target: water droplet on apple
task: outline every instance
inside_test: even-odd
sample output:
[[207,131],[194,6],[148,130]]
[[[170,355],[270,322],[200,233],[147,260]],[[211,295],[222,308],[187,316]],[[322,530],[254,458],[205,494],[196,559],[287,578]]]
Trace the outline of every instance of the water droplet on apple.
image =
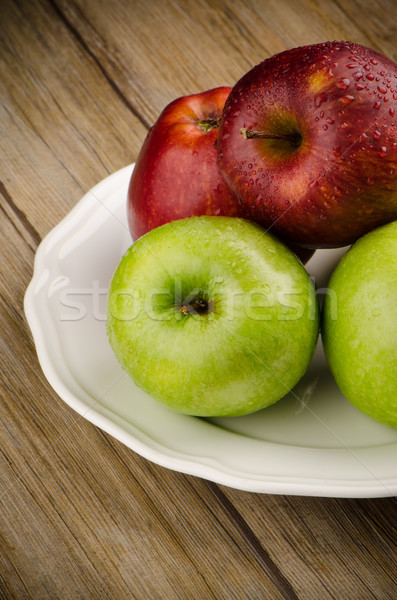
[[367,184],[369,185],[373,185],[374,183],[374,179],[370,177],[368,177],[367,180]]
[[385,155],[386,157],[387,152],[387,148],[384,146],[382,146],[380,152],[379,151],[379,155],[382,159]]
[[330,124],[334,124],[335,122],[335,120],[333,118],[329,117],[326,119],[326,123]]
[[357,72],[353,74],[353,78],[357,81],[363,77],[363,73],[361,71],[357,71]]
[[346,122],[344,122],[339,126],[343,129],[345,129],[349,127],[348,123]]
[[337,87],[344,90],[348,88],[350,84],[350,79],[346,78],[339,80],[336,84]]
[[372,58],[370,61],[373,65],[377,65],[378,63],[378,61],[377,60]]
[[314,101],[316,107],[320,107],[322,103],[323,103],[327,100],[327,96],[324,92],[320,92],[315,96]]
[[381,106],[380,101],[379,103],[378,101],[374,103],[373,108],[377,110],[379,110],[380,106]]
[[323,125],[323,130],[326,131],[328,130],[328,125],[326,124]]
[[373,136],[375,140],[379,140],[381,136],[381,133],[377,130],[375,130]]
[[365,87],[364,85],[360,84],[356,83],[358,84],[355,84],[355,86],[356,90],[360,91],[364,89]]
[[138,329],[142,329],[143,325],[142,322],[138,321],[136,324],[136,325]]
[[374,75],[372,73],[368,73],[366,76],[366,77],[369,81],[373,81],[374,79]]
[[339,98],[338,97],[338,101],[343,104],[349,104],[356,99],[355,98],[353,95],[345,95]]

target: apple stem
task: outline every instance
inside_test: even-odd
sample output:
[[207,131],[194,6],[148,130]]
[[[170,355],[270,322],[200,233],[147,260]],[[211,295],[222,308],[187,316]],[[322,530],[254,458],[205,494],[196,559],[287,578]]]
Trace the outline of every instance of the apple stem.
[[239,132],[243,135],[244,139],[264,139],[285,140],[291,142],[295,145],[299,146],[302,140],[302,136],[298,132],[289,134],[283,134],[269,133],[253,130],[246,128],[242,128]]
[[210,118],[201,121],[197,121],[196,124],[206,133],[207,133],[213,129],[218,128],[219,126],[219,118]]
[[206,299],[200,297],[196,297],[193,301],[186,304],[182,304],[180,307],[180,312],[184,315],[192,314],[195,315],[207,315],[210,313],[214,312],[214,301],[212,300],[207,301]]

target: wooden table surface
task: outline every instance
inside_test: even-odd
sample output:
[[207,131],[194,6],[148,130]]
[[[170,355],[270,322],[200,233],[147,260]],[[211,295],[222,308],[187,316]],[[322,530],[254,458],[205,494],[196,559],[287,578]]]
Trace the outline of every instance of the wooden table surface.
[[135,160],[146,133],[165,105],[176,97],[224,84],[231,85],[254,64],[274,53],[303,44],[343,38],[368,45],[397,61],[395,3],[391,0],[145,0],[6,0],[1,3],[0,39],[1,147],[1,256],[0,301],[1,305],[0,506],[0,599],[138,598],[143,599],[357,599],[396,600],[396,502],[393,498],[362,500],[263,495],[234,490],[152,464],[79,416],[58,397],[43,376],[23,310],[23,296],[31,277],[35,252],[41,240],[97,181]]

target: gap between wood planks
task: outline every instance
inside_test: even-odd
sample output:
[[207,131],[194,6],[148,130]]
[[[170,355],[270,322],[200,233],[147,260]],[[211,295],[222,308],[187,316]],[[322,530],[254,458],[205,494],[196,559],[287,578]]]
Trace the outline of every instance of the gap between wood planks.
[[244,518],[234,505],[215,482],[205,480],[205,484],[220,503],[228,514],[230,519],[246,541],[271,581],[282,595],[285,600],[299,600],[290,582],[274,562]]
[[8,191],[5,186],[3,182],[0,181],[0,193],[3,197],[7,204],[20,222],[33,239],[37,247],[41,241],[41,237],[35,228],[31,223],[23,211],[16,205]]
[[[124,94],[115,81],[110,77],[101,63],[97,58],[95,54],[88,46],[83,38],[71,22],[67,18],[65,14],[63,13],[54,0],[47,0],[61,20],[77,41],[82,48],[90,57],[94,61],[106,80],[117,95],[124,104],[148,131],[150,127],[150,125]],[[86,21],[84,14],[76,7],[75,7],[78,12],[82,20]]]

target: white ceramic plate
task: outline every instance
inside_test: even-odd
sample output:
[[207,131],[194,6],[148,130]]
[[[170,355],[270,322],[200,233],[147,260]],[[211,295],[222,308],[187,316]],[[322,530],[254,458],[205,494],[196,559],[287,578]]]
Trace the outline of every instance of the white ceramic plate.
[[[118,364],[108,343],[105,326],[106,293],[113,271],[131,241],[126,218],[126,193],[133,166],[129,166],[111,175],[88,192],[72,211],[42,242],[37,252],[33,278],[25,295],[25,312],[32,331],[42,369],[51,385],[64,401],[84,417],[151,461],[172,469],[206,478],[225,485],[255,492],[336,497],[377,497],[397,495],[397,431],[374,422],[352,407],[338,390],[327,368],[320,343],[307,374],[290,394],[273,406],[250,416],[234,418],[202,419],[177,414],[158,403],[134,385]],[[307,266],[319,287],[325,286],[330,272],[344,251],[317,251]]]

